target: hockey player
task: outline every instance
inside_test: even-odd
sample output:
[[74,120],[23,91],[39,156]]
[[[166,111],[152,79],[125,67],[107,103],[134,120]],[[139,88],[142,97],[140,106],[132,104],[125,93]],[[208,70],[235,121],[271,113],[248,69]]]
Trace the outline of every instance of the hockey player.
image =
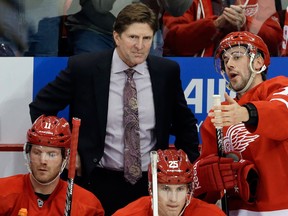
[[[276,216],[281,215],[288,215],[288,183],[288,171],[287,167],[288,157],[288,77],[281,76],[266,80],[267,69],[270,63],[270,56],[266,45],[261,38],[251,33],[245,32],[233,32],[227,35],[221,42],[216,52],[216,68],[227,80],[229,89],[236,91],[236,98],[232,98],[225,92],[225,102],[218,106],[213,106],[201,128],[201,134],[203,141],[202,153],[200,159],[194,163],[195,173],[194,178],[198,179],[194,192],[196,196],[215,203],[220,192],[226,189],[228,200],[228,206],[230,210],[230,215]],[[226,157],[218,158],[217,153],[215,126],[223,128],[223,147]]]
[[[64,168],[67,162],[68,150],[70,146],[71,134],[68,122],[64,118],[60,118],[53,116],[45,116],[41,115],[34,123],[27,133],[27,142],[24,146],[24,155],[27,162],[27,166],[30,173],[17,175],[0,179],[0,215],[8,216],[17,215],[20,209],[26,208],[29,216],[44,215],[63,216],[65,206],[67,183],[60,179],[60,175]],[[72,209],[71,210],[72,216],[92,216],[104,216],[104,211],[101,204],[97,198],[91,193],[74,184],[73,193]]]
[[[167,150],[158,150],[157,176],[158,186],[158,207],[159,216],[174,216],[187,215],[208,216],[206,215],[220,216],[225,215],[218,207],[212,204],[209,204],[192,197],[191,188],[191,184],[193,176],[193,167],[184,151],[180,150],[169,149]],[[148,173],[149,186],[148,188],[150,195],[142,197],[123,208],[115,212],[112,216],[152,216],[153,214],[152,204],[153,200],[152,191],[152,175],[151,166],[149,166]]]

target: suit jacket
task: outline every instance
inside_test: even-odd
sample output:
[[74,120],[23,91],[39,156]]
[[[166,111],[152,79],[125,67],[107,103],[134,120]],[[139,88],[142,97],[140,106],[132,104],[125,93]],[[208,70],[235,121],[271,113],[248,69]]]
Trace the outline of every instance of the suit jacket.
[[[98,54],[94,53],[87,53],[69,58],[67,68],[59,73],[55,80],[47,84],[44,88],[40,90],[35,99],[29,106],[32,121],[42,114],[51,115],[56,115],[61,110],[70,104],[69,118],[76,117],[81,118],[81,125],[79,135],[78,151],[80,155],[82,168],[82,173],[83,177],[89,177],[89,175],[99,162],[103,155],[104,149],[107,119],[109,88],[113,50]],[[197,121],[190,109],[188,108],[183,91],[180,78],[180,66],[175,62],[167,59],[154,56],[148,56],[147,63],[151,78],[153,97],[155,108],[156,127],[155,130],[157,140],[156,149],[165,149],[169,147],[169,134],[175,134],[175,147],[178,149],[183,149],[188,155],[192,163],[199,156],[198,147],[198,134],[196,125]]]

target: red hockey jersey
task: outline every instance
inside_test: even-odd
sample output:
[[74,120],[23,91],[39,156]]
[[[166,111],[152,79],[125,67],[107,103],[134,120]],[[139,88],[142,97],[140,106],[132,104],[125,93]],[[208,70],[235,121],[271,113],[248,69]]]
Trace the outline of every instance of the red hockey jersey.
[[[112,216],[153,216],[153,213],[151,200],[151,196],[144,196],[129,204],[123,208],[115,212]],[[213,204],[209,204],[198,199],[194,198],[192,198],[190,203],[186,208],[182,216],[189,216],[193,215],[202,216],[206,216],[210,215],[217,216],[225,216],[224,212],[215,205]]]
[[[190,7],[182,16],[176,17],[171,16],[169,13],[165,13],[163,17],[164,30],[163,34],[164,40],[164,55],[169,56],[205,56],[209,57],[213,56],[215,48],[217,48],[219,42],[229,33],[238,30],[234,28],[226,31],[220,31],[215,27],[214,22],[218,17],[213,14],[212,1],[214,0],[194,0]],[[278,56],[282,39],[282,30],[279,21],[279,17],[274,6],[274,12],[269,8],[273,8],[270,4],[274,4],[274,1],[258,0],[250,0],[245,10],[246,20],[246,27],[240,30],[249,31],[258,35],[264,40],[268,47],[271,55]]]
[[[64,216],[64,211],[66,198],[67,182],[60,180],[57,186],[53,192],[46,201],[44,201],[37,197],[33,190],[29,175],[31,174],[27,174],[23,175],[17,175],[0,179],[0,216],[16,216],[18,212],[22,208],[27,208],[29,216],[37,216],[41,215],[50,216]],[[72,203],[71,216],[104,216],[104,210],[99,200],[90,192],[74,184],[73,193]]]
[[[230,215],[274,216],[283,215],[288,215],[288,183],[288,91],[288,78],[283,76],[279,76],[261,83],[244,94],[238,102],[241,105],[247,103],[252,103],[256,106],[258,113],[258,125],[256,129],[248,128],[242,123],[223,128],[224,146],[225,152],[234,151],[240,152],[243,158],[254,163],[259,173],[259,182],[256,194],[256,202],[253,204],[248,204],[239,199],[237,200],[229,199],[229,206],[232,211]],[[217,154],[216,133],[215,128],[208,117],[201,126],[202,146],[202,153],[201,158],[212,154]]]

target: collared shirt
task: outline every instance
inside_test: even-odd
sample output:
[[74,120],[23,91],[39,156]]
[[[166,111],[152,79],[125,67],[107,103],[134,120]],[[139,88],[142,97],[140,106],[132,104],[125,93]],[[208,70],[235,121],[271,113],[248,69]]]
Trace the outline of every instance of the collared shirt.
[[[127,77],[124,71],[129,68],[120,58],[115,48],[113,55],[111,71],[109,97],[107,123],[105,142],[104,154],[99,164],[105,168],[122,171],[123,169],[124,141],[123,137],[124,133],[123,120],[123,93],[124,87]],[[150,161],[150,152],[156,144],[155,129],[155,113],[152,89],[150,75],[148,69],[147,63],[146,61],[132,68],[136,70],[136,72],[133,76],[136,84],[139,119],[140,135],[140,147],[142,162],[142,170],[147,172]]]

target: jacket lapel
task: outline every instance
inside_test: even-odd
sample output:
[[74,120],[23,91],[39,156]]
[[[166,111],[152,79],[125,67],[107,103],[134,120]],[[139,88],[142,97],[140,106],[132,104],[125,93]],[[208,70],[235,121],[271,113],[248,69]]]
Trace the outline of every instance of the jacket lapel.
[[[109,87],[111,72],[111,67],[113,51],[109,51],[102,55],[96,59],[94,60],[97,62],[95,70],[94,75],[94,89],[96,108],[97,110],[95,111],[97,119],[97,128],[100,130],[99,133],[101,135],[101,139],[105,139],[106,128],[107,122],[108,104],[109,92]],[[98,62],[101,62],[100,65]]]
[[162,116],[162,113],[160,112],[161,100],[161,94],[163,93],[159,87],[163,81],[160,75],[158,70],[157,72],[158,65],[157,67],[157,62],[153,57],[149,56],[148,56],[147,60],[148,68],[151,79],[152,90],[153,96],[154,105],[156,120],[156,126],[157,124],[158,118],[156,117]]

